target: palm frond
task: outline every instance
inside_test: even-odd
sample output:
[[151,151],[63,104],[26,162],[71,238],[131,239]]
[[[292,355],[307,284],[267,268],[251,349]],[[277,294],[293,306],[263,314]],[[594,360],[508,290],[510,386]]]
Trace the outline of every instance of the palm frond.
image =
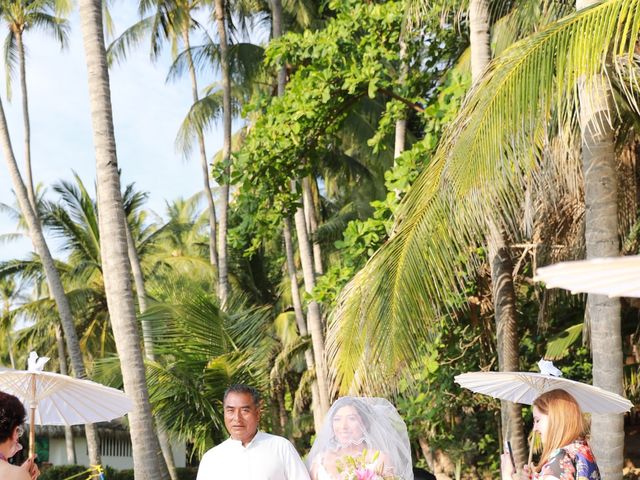
[[166,80],[168,82],[177,80],[183,75],[188,72],[192,65],[196,72],[211,71],[218,73],[220,57],[219,46],[212,41],[202,45],[192,46],[178,54],[170,67]]
[[37,11],[29,14],[28,17],[28,23],[29,27],[34,27],[52,35],[60,45],[62,49],[68,48],[68,40],[70,29],[70,24],[68,20],[56,16],[45,12]]
[[545,358],[551,360],[558,360],[564,358],[568,353],[569,347],[575,343],[581,336],[584,326],[582,322],[569,327],[553,338],[548,341],[545,354]]
[[118,63],[124,62],[130,50],[138,46],[150,30],[155,17],[147,17],[134,24],[126,30],[119,36],[111,42],[107,49],[107,59],[109,66]]
[[[638,84],[634,52],[640,29],[640,0],[611,0],[568,16],[512,46],[492,62],[485,76],[472,91],[457,118],[447,130],[431,163],[418,178],[401,205],[392,239],[378,251],[345,289],[329,327],[328,350],[336,373],[335,384],[341,390],[375,390],[415,356],[417,345],[435,325],[443,312],[464,304],[464,279],[469,278],[475,270],[474,250],[484,239],[486,219],[496,211],[505,212],[505,225],[515,232],[519,222],[520,204],[528,184],[528,175],[536,176],[547,137],[557,131],[569,132],[577,130],[576,108],[580,101],[578,94],[582,78],[605,72],[611,77],[628,78],[636,92]],[[582,90],[586,97],[596,93]]]
[[175,145],[177,151],[181,152],[184,157],[189,157],[192,151],[195,140],[210,128],[212,124],[220,118],[222,114],[222,95],[221,91],[216,91],[200,99],[192,105],[181,125],[176,138]]
[[5,39],[4,46],[5,74],[6,92],[8,100],[11,101],[12,95],[12,90],[11,86],[12,78],[15,73],[15,70],[18,63],[18,57],[16,41],[13,32],[9,31]]

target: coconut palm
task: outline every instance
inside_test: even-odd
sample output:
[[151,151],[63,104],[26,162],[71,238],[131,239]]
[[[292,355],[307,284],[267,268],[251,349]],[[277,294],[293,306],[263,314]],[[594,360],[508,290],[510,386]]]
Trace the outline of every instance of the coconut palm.
[[117,348],[123,367],[123,380],[125,388],[133,403],[133,410],[129,415],[134,464],[141,478],[167,479],[168,475],[165,465],[159,458],[160,448],[153,427],[140,340],[138,332],[130,275],[125,226],[126,219],[123,207],[116,153],[108,72],[103,32],[102,1],[84,0],[80,2],[80,14],[87,69],[96,156],[97,189],[101,246],[101,260],[108,306]]
[[236,313],[229,315],[220,310],[217,298],[209,292],[209,278],[196,275],[187,276],[173,274],[149,287],[150,296],[154,298],[143,316],[152,326],[157,355],[157,362],[149,362],[149,386],[155,414],[166,424],[173,435],[182,440],[192,442],[196,451],[201,455],[213,441],[218,442],[225,436],[221,405],[224,391],[229,384],[241,381],[250,382],[260,387],[265,386],[268,378],[256,374],[266,362],[256,363],[244,350],[261,342],[264,337],[264,329],[269,327],[270,317],[267,309],[246,309],[236,302],[230,305]]
[[[578,88],[581,79],[605,72],[619,91],[620,108],[632,108],[636,113],[635,95],[638,87],[633,57],[638,33],[638,1],[610,0],[581,12],[567,16],[516,44],[496,58],[463,107],[457,119],[442,140],[436,156],[408,194],[399,213],[394,238],[375,255],[344,292],[331,327],[331,353],[340,383],[345,385],[366,384],[386,378],[384,369],[365,371],[374,358],[387,368],[386,374],[398,367],[398,360],[411,358],[420,339],[425,338],[427,324],[414,319],[435,319],[443,308],[424,299],[446,299],[449,292],[462,293],[460,280],[475,272],[475,262],[465,263],[460,259],[473,258],[472,248],[479,243],[487,224],[487,205],[502,212],[511,233],[516,234],[520,209],[525,190],[536,184],[555,162],[566,161],[567,154],[560,158],[549,155],[549,137],[561,134],[570,147],[579,136],[576,105],[596,104],[600,91],[588,88]],[[353,328],[357,328],[364,342],[344,348],[353,338]],[[612,451],[599,453],[598,459],[618,458]],[[614,360],[621,346],[617,344],[608,350]],[[594,362],[594,381],[597,376],[596,371],[607,366]],[[614,422],[609,424],[609,431],[619,430],[619,426]],[[621,445],[612,443],[610,448],[622,452]],[[615,335],[610,324],[605,335]],[[622,472],[609,474],[614,479]],[[362,351],[366,341],[369,351]]]
[[[41,260],[51,294],[55,300],[64,332],[68,352],[70,356],[73,370],[77,378],[84,378],[86,374],[70,307],[64,291],[63,285],[43,233],[37,213],[29,197],[28,191],[20,173],[15,157],[3,108],[0,101],[0,141],[11,179],[14,191],[34,248]],[[86,425],[85,428],[91,463],[99,464],[100,460],[97,431],[93,425]]]
[[17,61],[19,70],[22,99],[22,105],[24,128],[25,168],[25,181],[30,201],[35,209],[35,197],[31,163],[31,149],[30,140],[31,132],[28,103],[28,96],[26,74],[26,60],[24,44],[24,33],[31,29],[40,29],[52,35],[58,42],[63,49],[67,44],[69,26],[68,21],[60,16],[70,12],[71,2],[67,0],[54,0],[24,1],[2,0],[0,4],[0,17],[7,25],[9,31],[4,43],[7,97],[11,99],[11,77]]
[[[109,46],[108,53],[113,60],[123,59],[130,47],[141,40],[141,34],[149,32],[151,39],[151,46],[152,58],[156,58],[160,51],[162,42],[166,37],[174,43],[181,40],[183,45],[188,69],[191,81],[193,101],[196,105],[199,101],[199,95],[197,75],[192,56],[191,47],[191,31],[199,26],[192,16],[193,11],[202,8],[203,2],[188,0],[178,2],[168,2],[164,0],[159,0],[153,3],[145,2],[140,2],[140,15],[144,16],[154,7],[154,13],[129,28]],[[210,178],[203,129],[196,129],[195,136],[199,149],[201,166],[203,177],[204,192],[208,206],[210,231],[209,240],[209,251],[210,261],[214,268],[218,268],[218,258],[216,242],[217,236],[216,230],[217,226],[216,212],[210,182]]]

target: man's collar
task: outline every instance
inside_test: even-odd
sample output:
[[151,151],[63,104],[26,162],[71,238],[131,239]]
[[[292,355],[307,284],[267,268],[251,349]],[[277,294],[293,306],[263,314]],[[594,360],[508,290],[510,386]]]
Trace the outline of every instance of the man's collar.
[[227,441],[229,441],[232,445],[236,446],[240,446],[244,448],[248,448],[254,444],[258,438],[263,436],[264,435],[262,431],[258,430],[254,436],[251,440],[246,446],[242,445],[242,444],[241,440],[236,440],[231,437],[229,437]]

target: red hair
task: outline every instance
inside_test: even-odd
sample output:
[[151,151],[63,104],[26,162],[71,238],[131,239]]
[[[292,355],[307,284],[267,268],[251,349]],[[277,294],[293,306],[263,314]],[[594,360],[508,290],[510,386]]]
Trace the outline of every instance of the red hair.
[[556,389],[544,393],[537,398],[533,404],[541,413],[548,416],[547,431],[540,460],[535,469],[538,473],[541,467],[547,462],[551,453],[555,450],[565,446],[580,438],[584,438],[587,432],[587,423],[581,410],[577,402],[574,397],[564,390],[560,389]]

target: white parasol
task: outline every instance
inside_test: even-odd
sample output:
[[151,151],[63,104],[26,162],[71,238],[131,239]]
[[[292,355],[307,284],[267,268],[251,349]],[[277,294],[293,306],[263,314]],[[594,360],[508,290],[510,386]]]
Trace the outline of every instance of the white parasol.
[[72,425],[107,421],[123,416],[132,409],[132,403],[122,391],[88,380],[79,379],[51,372],[42,371],[44,366],[49,359],[45,357],[38,358],[35,352],[30,353],[27,371],[10,370],[0,370],[0,390],[18,397],[29,411],[30,431],[30,456],[34,453],[35,425]]
[[547,288],[563,288],[569,290],[573,293],[589,293],[606,295],[610,297],[640,297],[640,256],[629,256],[605,258],[596,258],[588,260],[567,262],[563,262],[537,269],[534,280],[544,282]]
[[628,399],[616,394],[591,385],[567,379],[561,377],[561,372],[553,366],[552,362],[541,360],[538,364],[542,373],[526,372],[471,372],[458,375],[454,378],[456,383],[477,393],[485,394],[498,399],[531,405],[538,396],[548,391],[556,389],[563,389],[569,393],[575,398],[583,412],[600,414],[609,413],[623,413],[629,410],[633,405]]

